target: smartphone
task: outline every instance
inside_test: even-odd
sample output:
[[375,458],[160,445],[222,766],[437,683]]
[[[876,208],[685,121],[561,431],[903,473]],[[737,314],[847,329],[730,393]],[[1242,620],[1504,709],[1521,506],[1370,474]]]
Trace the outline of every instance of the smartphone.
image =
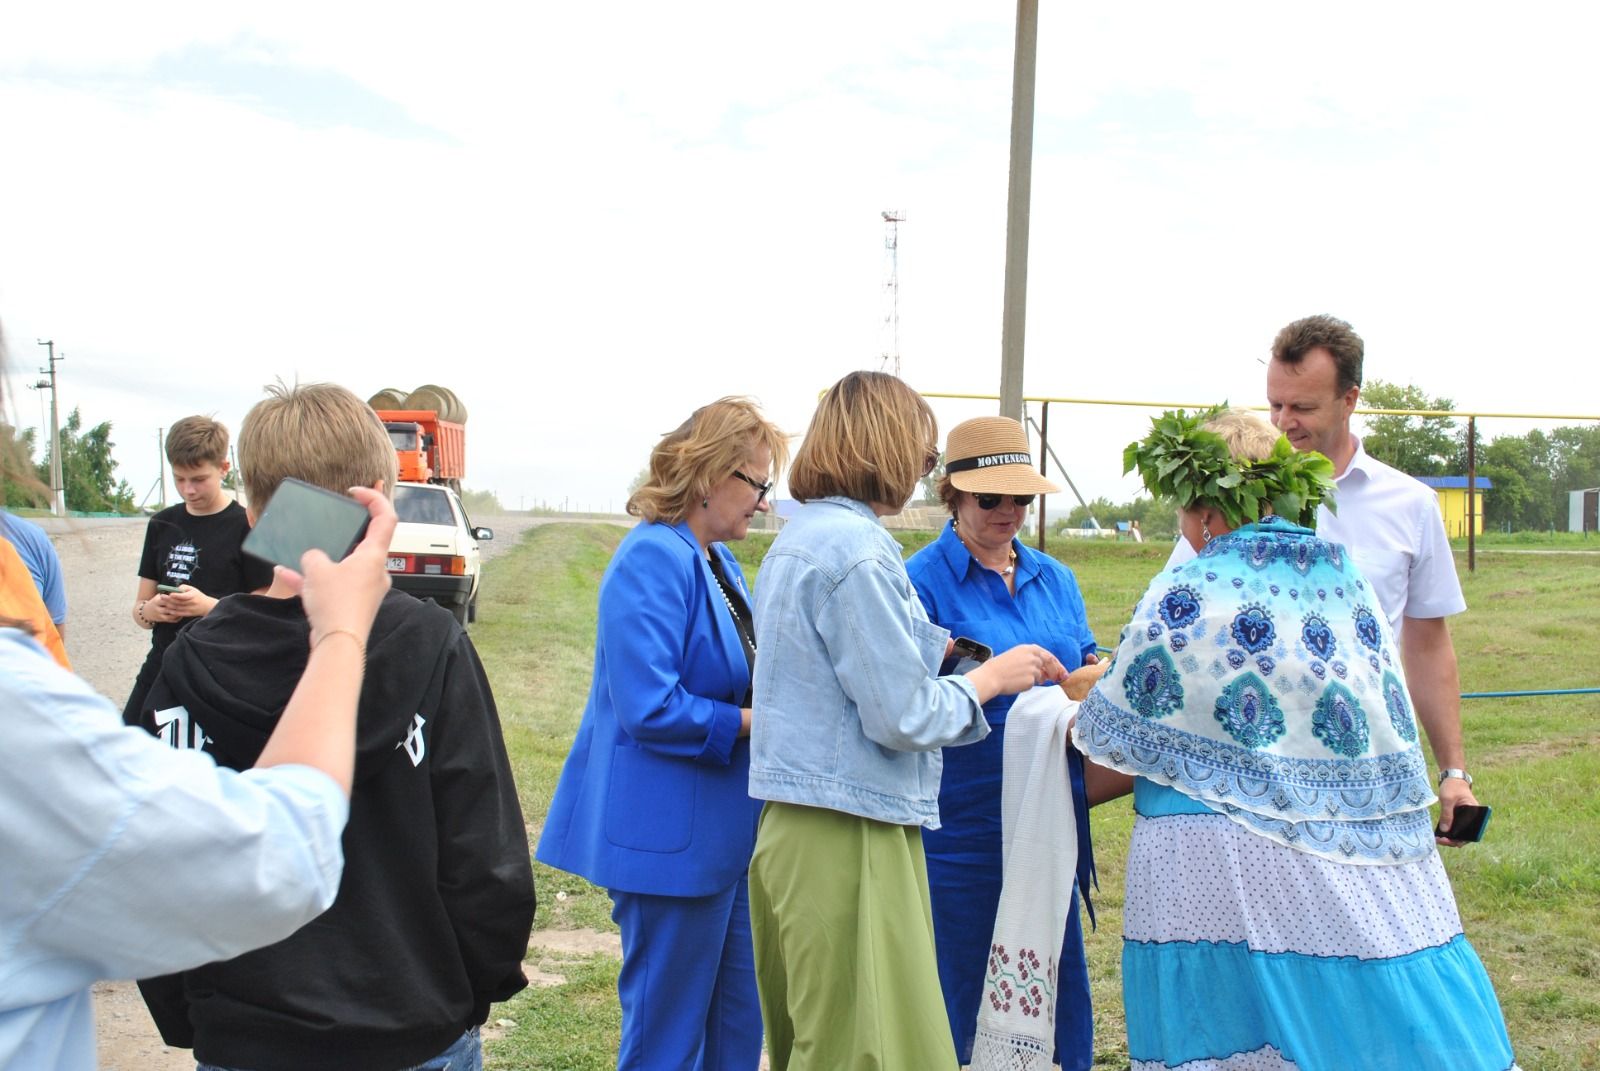
[[1451,828],[1447,831],[1440,827],[1436,827],[1436,835],[1452,840],[1467,842],[1479,842],[1483,837],[1492,814],[1492,808],[1488,806],[1459,805],[1455,808]]
[[940,668],[939,675],[965,674],[992,657],[992,650],[988,646],[966,637],[958,637],[953,640],[954,645],[951,655],[945,659]]
[[321,549],[334,561],[342,560],[364,537],[370,518],[367,508],[354,499],[292,478],[286,478],[278,487],[268,505],[242,543],[243,550],[257,558],[298,571],[303,553],[313,548]]
[[181,586],[166,584],[157,584],[156,589],[157,593],[164,594],[172,594],[177,593],[181,590]]

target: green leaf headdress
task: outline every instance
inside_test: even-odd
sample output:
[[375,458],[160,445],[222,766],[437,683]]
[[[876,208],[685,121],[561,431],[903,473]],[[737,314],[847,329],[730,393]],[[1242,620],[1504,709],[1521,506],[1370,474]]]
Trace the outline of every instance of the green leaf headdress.
[[1152,431],[1142,440],[1131,443],[1124,449],[1124,474],[1137,469],[1146,488],[1155,496],[1169,498],[1185,510],[1201,503],[1217,507],[1231,528],[1261,520],[1264,505],[1273,513],[1305,527],[1314,527],[1317,507],[1325,502],[1333,509],[1334,471],[1332,463],[1320,453],[1296,451],[1285,437],[1280,435],[1270,455],[1260,460],[1234,459],[1225,439],[1203,427],[1226,408],[1226,404],[1193,414],[1180,410],[1168,411],[1152,419]]

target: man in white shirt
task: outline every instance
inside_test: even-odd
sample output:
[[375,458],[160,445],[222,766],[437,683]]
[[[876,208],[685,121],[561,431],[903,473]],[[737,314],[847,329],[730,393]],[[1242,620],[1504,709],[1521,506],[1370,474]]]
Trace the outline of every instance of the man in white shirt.
[[[1317,513],[1318,535],[1346,546],[1375,591],[1400,644],[1411,698],[1440,768],[1440,827],[1449,829],[1457,804],[1476,805],[1465,763],[1461,726],[1458,664],[1446,619],[1466,608],[1434,492],[1415,479],[1366,454],[1349,425],[1360,394],[1365,343],[1348,323],[1326,314],[1301,319],[1281,329],[1274,341],[1266,381],[1272,423],[1301,451],[1318,451],[1332,460],[1336,475],[1335,514],[1323,506]],[[1168,566],[1194,557],[1185,540],[1179,540]],[[1439,843],[1453,846],[1462,842],[1439,838]]]

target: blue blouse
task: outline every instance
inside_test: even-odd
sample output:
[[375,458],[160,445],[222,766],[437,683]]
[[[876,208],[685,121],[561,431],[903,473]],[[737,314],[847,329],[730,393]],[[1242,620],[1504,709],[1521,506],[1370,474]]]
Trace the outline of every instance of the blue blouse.
[[[1055,559],[1012,540],[1017,554],[1014,597],[1007,589],[1004,578],[979,563],[963,544],[951,523],[946,525],[938,539],[912,556],[905,567],[930,619],[957,636],[964,636],[986,644],[998,653],[1020,644],[1033,643],[1049,649],[1069,671],[1082,666],[1085,656],[1097,648],[1088,624],[1083,600],[1072,570]],[[991,725],[1003,724],[1015,696],[999,696],[984,705],[984,714]]]

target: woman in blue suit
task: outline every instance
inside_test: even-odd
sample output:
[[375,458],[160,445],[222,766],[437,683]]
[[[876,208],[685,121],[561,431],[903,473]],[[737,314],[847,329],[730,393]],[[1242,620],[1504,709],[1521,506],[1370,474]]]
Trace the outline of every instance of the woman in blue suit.
[[628,512],[643,519],[621,542],[601,582],[593,680],[586,709],[555,792],[536,855],[547,864],[579,875],[610,891],[624,957],[618,984],[623,1023],[618,1070],[752,1071],[758,1066],[763,1031],[754,973],[746,879],[761,804],[748,796],[751,673],[757,643],[741,569],[723,543],[744,538],[754,513],[770,511],[767,495],[787,455],[786,437],[746,399],[726,398],[699,409],[652,450],[648,479],[628,500]]

